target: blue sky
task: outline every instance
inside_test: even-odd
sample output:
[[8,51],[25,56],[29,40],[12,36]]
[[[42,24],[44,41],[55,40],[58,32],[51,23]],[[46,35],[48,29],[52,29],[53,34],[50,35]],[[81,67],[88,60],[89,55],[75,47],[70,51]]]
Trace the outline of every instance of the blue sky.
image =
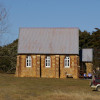
[[2,39],[2,44],[6,44],[11,42],[17,38],[18,38],[19,30],[20,27],[77,27],[82,31],[86,30],[90,32],[94,31],[94,28],[100,28],[100,0],[0,0],[0,4],[1,3],[5,6],[8,11],[9,17],[8,15],[9,21],[9,34],[5,34]]

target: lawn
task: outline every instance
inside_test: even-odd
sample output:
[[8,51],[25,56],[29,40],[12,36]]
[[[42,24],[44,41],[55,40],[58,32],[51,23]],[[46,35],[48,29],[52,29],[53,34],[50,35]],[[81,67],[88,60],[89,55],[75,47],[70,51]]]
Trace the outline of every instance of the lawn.
[[13,76],[15,75],[7,74],[0,74],[0,100],[100,100],[100,92],[94,91],[93,92],[89,86],[89,80],[85,80],[79,79],[78,80],[72,79],[55,79],[39,78],[18,78]]

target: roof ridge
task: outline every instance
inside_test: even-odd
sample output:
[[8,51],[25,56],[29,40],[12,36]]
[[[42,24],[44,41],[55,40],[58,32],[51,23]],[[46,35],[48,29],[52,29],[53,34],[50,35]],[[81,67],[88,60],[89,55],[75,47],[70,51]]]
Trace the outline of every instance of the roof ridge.
[[80,29],[77,27],[20,27],[20,29]]

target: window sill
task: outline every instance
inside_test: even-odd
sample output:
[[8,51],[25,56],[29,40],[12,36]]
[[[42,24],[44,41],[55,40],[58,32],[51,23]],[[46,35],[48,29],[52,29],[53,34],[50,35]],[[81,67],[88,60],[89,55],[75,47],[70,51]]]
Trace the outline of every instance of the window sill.
[[67,67],[63,67],[66,68],[71,68],[69,66],[65,66]]
[[26,68],[32,68],[32,66],[26,66]]
[[45,66],[45,68],[51,68],[51,66]]

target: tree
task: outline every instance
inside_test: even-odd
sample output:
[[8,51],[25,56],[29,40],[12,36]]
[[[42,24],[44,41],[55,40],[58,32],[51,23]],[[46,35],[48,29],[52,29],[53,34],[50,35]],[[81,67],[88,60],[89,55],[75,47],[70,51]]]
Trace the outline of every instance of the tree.
[[7,45],[0,47],[0,72],[14,72],[16,68],[16,64],[17,52],[18,39],[14,41],[12,41],[14,42]]
[[1,37],[3,33],[7,33],[8,25],[8,20],[7,22],[8,18],[7,11],[5,7],[4,6],[0,4],[0,39],[1,41]]
[[89,47],[88,46],[88,42],[90,41],[90,33],[86,31],[81,32],[80,30],[79,32],[79,45],[80,49],[85,48]]
[[99,67],[100,69],[100,29],[99,28],[95,28],[96,30],[96,31],[92,33],[91,37],[92,39],[91,45],[94,50],[94,59],[93,57],[94,61],[95,68]]
[[92,43],[91,43],[93,46],[93,48],[97,48],[100,49],[100,29],[96,28],[95,27],[96,31],[92,33],[91,37],[92,39]]

